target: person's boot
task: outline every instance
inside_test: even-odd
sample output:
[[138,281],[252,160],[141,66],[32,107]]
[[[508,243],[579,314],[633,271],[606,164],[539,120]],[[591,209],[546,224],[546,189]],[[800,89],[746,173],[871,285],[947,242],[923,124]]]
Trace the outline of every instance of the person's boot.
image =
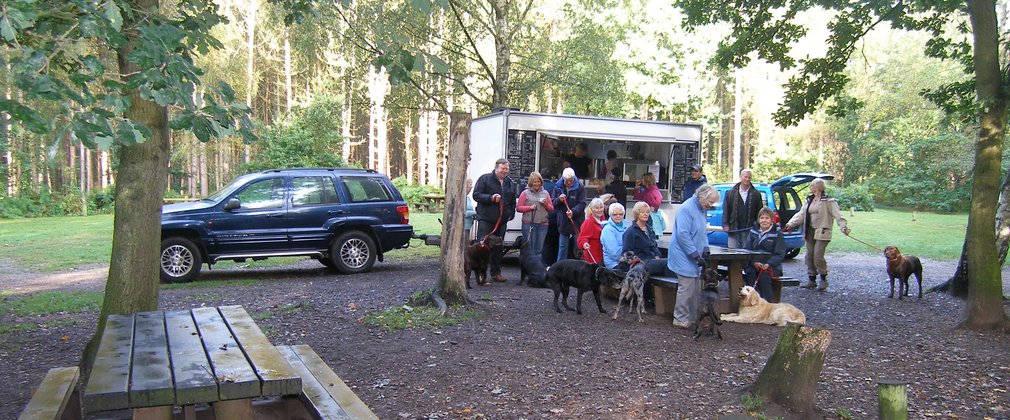
[[808,277],[808,282],[800,287],[807,289],[812,289],[816,287],[816,276],[812,275]]
[[820,283],[818,287],[817,288],[818,291],[826,291],[828,287],[827,275],[825,274],[821,274],[820,277]]

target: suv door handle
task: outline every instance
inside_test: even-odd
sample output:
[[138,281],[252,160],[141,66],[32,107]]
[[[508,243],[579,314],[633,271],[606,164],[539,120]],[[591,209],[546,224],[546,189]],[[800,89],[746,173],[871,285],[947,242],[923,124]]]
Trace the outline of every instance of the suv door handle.
[[329,215],[333,215],[344,214],[344,211],[342,210],[329,210],[328,213]]
[[268,217],[283,217],[283,213],[272,213],[265,215]]

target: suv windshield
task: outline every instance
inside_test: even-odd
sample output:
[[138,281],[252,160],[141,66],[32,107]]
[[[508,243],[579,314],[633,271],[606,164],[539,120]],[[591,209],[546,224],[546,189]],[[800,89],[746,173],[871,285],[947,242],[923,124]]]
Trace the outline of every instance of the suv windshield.
[[257,175],[258,174],[247,174],[237,178],[229,184],[200,201],[205,201],[218,202],[229,195],[243,185],[244,185],[246,180]]

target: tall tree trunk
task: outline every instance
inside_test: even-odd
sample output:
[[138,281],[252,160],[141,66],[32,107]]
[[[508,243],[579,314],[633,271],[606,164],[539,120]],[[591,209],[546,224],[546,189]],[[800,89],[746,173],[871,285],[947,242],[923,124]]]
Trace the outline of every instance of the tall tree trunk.
[[1003,92],[1002,77],[998,58],[999,44],[994,0],[969,0],[968,4],[973,32],[974,44],[973,52],[978,100],[984,105],[980,114],[974,166],[972,195],[967,234],[968,297],[967,314],[964,325],[971,328],[1001,328],[1007,326],[1007,317],[1003,309],[1001,270],[996,246],[995,223],[1001,170],[1000,166],[1006,125],[1007,97]]
[[422,100],[418,117],[418,134],[417,147],[418,177],[418,184],[428,184],[429,180],[427,176],[428,172],[426,166],[428,162],[429,147],[428,134],[429,132],[427,126],[428,124],[427,109],[424,105],[426,102]]
[[733,119],[734,123],[733,130],[733,141],[731,161],[732,168],[731,171],[731,178],[734,182],[739,180],[739,172],[741,171],[742,139],[742,76],[743,70],[737,69],[735,73],[734,86],[734,100]]
[[[258,16],[258,10],[259,0],[249,0],[249,4],[245,16],[246,41],[247,51],[246,74],[247,78],[246,85],[246,105],[252,109],[253,87],[255,86],[254,65],[255,32]],[[250,163],[251,146],[247,144],[244,147],[244,163]]]
[[351,81],[351,71],[346,71],[346,82],[343,83],[344,89],[344,96],[341,111],[341,149],[344,160],[349,163],[352,161],[351,156],[351,146],[352,142],[351,123],[353,116],[351,105],[351,100],[353,96],[353,87]]
[[290,114],[292,107],[292,75],[291,50],[287,28],[284,32],[284,66],[286,89],[286,111]]
[[404,139],[405,173],[407,184],[414,185],[414,178],[416,162],[412,142],[413,132],[412,119],[409,115],[405,120],[404,135]]
[[441,267],[437,290],[439,295],[449,304],[462,304],[468,301],[464,277],[463,257],[466,238],[463,234],[464,216],[466,204],[465,178],[469,161],[469,135],[471,118],[467,113],[453,112],[450,118],[451,135],[449,140],[448,153],[451,161],[463,163],[448,166],[445,187],[445,206],[442,217],[444,221],[441,234]]
[[208,185],[207,149],[206,144],[201,141],[198,145],[199,167],[199,197],[203,198],[209,196]]
[[[120,182],[116,184],[116,200],[111,259],[103,304],[98,325],[81,365],[86,370],[90,365],[108,315],[155,310],[158,306],[160,230],[151,228],[160,224],[160,212],[166,184],[169,159],[168,109],[140,97],[139,91],[133,90],[129,95],[131,106],[125,113],[125,117],[150,129],[152,137],[141,143],[121,146],[118,151],[120,159]],[[139,73],[141,69],[127,59],[138,40],[133,39],[117,51],[120,72],[127,75]],[[136,0],[134,10],[156,10],[159,5],[159,0]]]
[[495,68],[495,77],[492,83],[493,94],[492,103],[492,109],[508,106],[510,97],[511,43],[511,36],[510,23],[507,14],[510,0],[493,0],[494,23],[495,27],[493,31],[496,57]]
[[433,100],[429,100],[429,106],[431,110],[427,112],[428,119],[427,126],[428,132],[426,137],[429,143],[427,148],[428,152],[427,157],[427,166],[428,170],[427,179],[427,184],[432,185],[443,185],[440,175],[440,170],[441,163],[439,158],[440,156],[439,138],[438,134],[439,130],[439,112],[434,111],[436,105]]

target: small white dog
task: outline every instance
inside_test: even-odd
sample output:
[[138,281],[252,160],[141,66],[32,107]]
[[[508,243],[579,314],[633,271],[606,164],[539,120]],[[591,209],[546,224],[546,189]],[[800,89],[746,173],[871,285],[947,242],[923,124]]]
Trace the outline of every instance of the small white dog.
[[805,325],[805,316],[802,311],[790,304],[784,303],[771,303],[760,297],[759,293],[752,286],[744,286],[740,292],[741,301],[738,314],[727,314],[722,317],[723,321],[742,323],[754,323],[785,326],[787,322],[792,322]]

